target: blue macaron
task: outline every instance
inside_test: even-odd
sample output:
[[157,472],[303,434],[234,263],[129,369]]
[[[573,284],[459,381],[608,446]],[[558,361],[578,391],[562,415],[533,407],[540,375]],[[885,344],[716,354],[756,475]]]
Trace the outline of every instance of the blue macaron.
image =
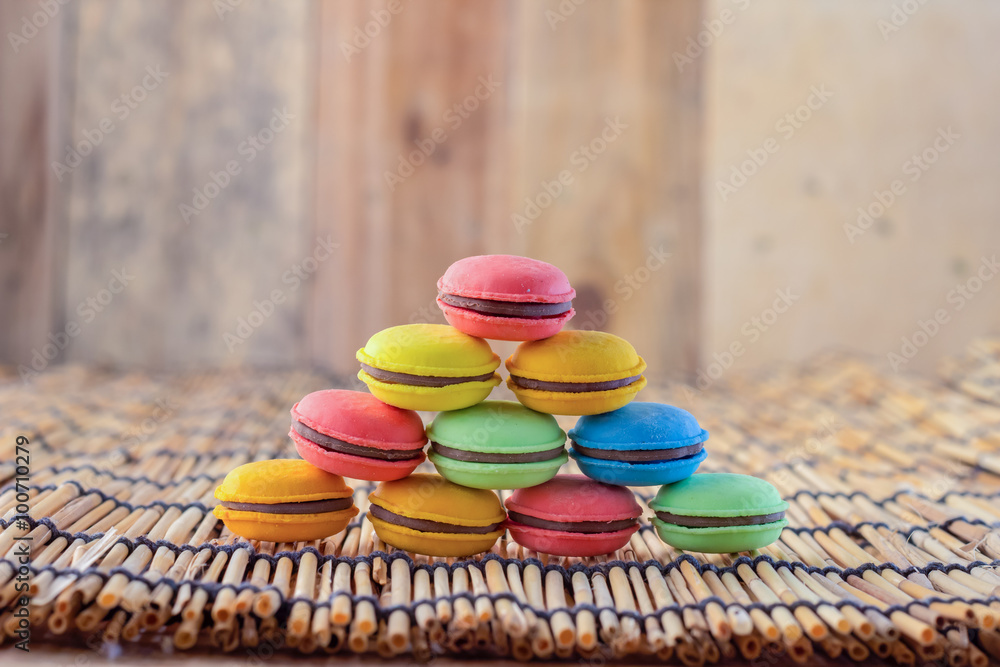
[[606,483],[630,486],[654,486],[673,483],[690,477],[707,456],[703,443],[708,439],[708,434],[689,412],[671,405],[643,402],[633,402],[615,411],[581,417],[569,432],[572,447],[570,453],[584,474],[593,479]]

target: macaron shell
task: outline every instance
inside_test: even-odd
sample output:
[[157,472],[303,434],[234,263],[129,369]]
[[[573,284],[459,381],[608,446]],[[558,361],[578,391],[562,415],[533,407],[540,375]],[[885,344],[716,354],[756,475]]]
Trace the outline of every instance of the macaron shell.
[[466,409],[439,413],[426,429],[428,439],[446,446],[467,451],[491,453],[517,454],[543,451],[565,446],[566,435],[553,416],[535,411],[513,401],[487,400]]
[[464,258],[454,262],[437,282],[439,292],[481,299],[529,303],[562,303],[572,300],[576,294],[565,274],[554,265],[536,259],[512,255],[478,255]]
[[689,528],[666,523],[655,517],[651,520],[658,535],[662,541],[680,550],[707,553],[733,553],[760,549],[773,543],[779,538],[784,527],[788,525],[787,519],[765,524],[749,526],[735,526],[704,528]]
[[345,529],[352,518],[358,514],[358,509],[353,506],[349,509],[333,512],[310,514],[286,515],[247,511],[234,510],[218,505],[213,509],[213,514],[222,521],[231,532],[246,539],[275,542],[288,542],[311,541],[331,536]]
[[396,461],[389,461],[352,455],[326,449],[304,438],[292,430],[289,434],[293,440],[298,453],[303,459],[321,470],[355,479],[370,481],[387,481],[400,479],[407,476],[414,471],[416,467],[427,458],[423,451],[418,458]]
[[503,529],[479,535],[469,534],[426,532],[418,531],[388,523],[380,519],[369,516],[377,537],[387,544],[401,550],[429,556],[446,557],[465,557],[489,551],[503,533]]
[[446,457],[432,451],[428,456],[440,475],[446,479],[462,486],[479,489],[516,489],[535,486],[547,481],[556,475],[560,467],[568,461],[568,456],[564,451],[559,457],[546,461],[527,463],[485,463],[460,461]]
[[640,390],[646,386],[647,379],[643,376],[631,384],[616,389],[591,392],[558,392],[521,388],[508,377],[506,383],[520,403],[536,411],[557,415],[592,415],[619,409],[632,401]]
[[694,416],[685,410],[668,404],[635,401],[615,411],[585,417],[579,420],[569,433],[570,438],[584,446],[599,449],[624,450],[646,450],[684,447],[708,440],[709,433],[701,428]]
[[507,498],[505,504],[506,510],[545,520],[562,522],[575,521],[616,521],[626,519],[637,519],[644,513],[631,490],[623,487],[602,483],[577,474],[559,476],[544,484],[516,491]]
[[271,459],[244,464],[230,471],[215,491],[215,497],[220,500],[248,503],[274,503],[303,502],[348,497],[353,494],[353,489],[346,485],[342,477],[319,469],[301,459]]
[[291,410],[292,417],[309,428],[327,436],[354,444],[386,450],[407,450],[422,447],[426,442],[423,423],[417,412],[401,409],[384,403],[369,393],[345,390],[324,390],[311,393],[302,398]]
[[522,343],[506,361],[506,368],[511,374],[535,380],[555,382],[603,382],[638,376],[646,369],[646,363],[636,352],[632,345],[623,339],[610,333],[595,331],[562,331],[546,339]]
[[656,486],[678,482],[689,477],[695,473],[699,466],[707,457],[707,450],[703,450],[694,456],[652,463],[632,463],[619,460],[604,460],[586,456],[570,448],[569,454],[576,462],[581,471],[589,478],[606,483],[627,486]]
[[576,313],[572,308],[558,317],[536,318],[522,318],[493,316],[449,305],[438,298],[437,302],[449,324],[467,334],[485,339],[512,341],[532,341],[547,338],[558,333]]
[[628,544],[631,535],[639,529],[638,524],[629,528],[613,532],[588,534],[542,529],[508,520],[506,526],[513,540],[519,544],[535,551],[551,555],[583,557],[596,556],[613,553]]
[[507,517],[499,498],[494,492],[470,488],[455,484],[438,475],[423,473],[417,473],[400,480],[380,484],[369,496],[370,502],[400,516],[464,526],[483,526],[501,522]]
[[733,517],[767,515],[786,511],[789,504],[783,500],[776,488],[765,480],[753,476],[729,473],[703,473],[662,487],[648,505],[654,511],[664,511],[679,515],[701,517]]
[[370,392],[378,399],[392,406],[404,409],[436,412],[455,410],[472,406],[486,399],[494,387],[501,383],[500,374],[494,373],[492,379],[485,381],[467,382],[441,387],[426,387],[383,382],[374,378],[363,370],[358,372],[358,378],[368,386]]
[[445,377],[480,376],[494,371],[500,366],[500,359],[485,340],[464,333],[448,325],[419,323],[391,327],[374,334],[356,356],[361,363],[387,371],[426,376]]

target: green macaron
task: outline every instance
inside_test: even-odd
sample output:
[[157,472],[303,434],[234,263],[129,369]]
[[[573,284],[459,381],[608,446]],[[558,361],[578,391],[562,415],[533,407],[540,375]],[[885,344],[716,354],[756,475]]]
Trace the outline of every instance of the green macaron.
[[788,522],[784,517],[788,505],[781,497],[777,489],[763,479],[745,475],[725,473],[704,473],[695,475],[679,482],[662,486],[656,496],[648,504],[656,515],[652,522],[660,538],[666,543],[678,549],[706,553],[731,553],[758,549],[775,542]]
[[565,449],[566,434],[551,415],[534,411],[516,402],[488,400],[467,408],[439,413],[427,429],[427,436],[431,442],[429,458],[441,475],[450,481],[468,487],[484,489],[514,489],[535,486],[551,479],[568,459]]

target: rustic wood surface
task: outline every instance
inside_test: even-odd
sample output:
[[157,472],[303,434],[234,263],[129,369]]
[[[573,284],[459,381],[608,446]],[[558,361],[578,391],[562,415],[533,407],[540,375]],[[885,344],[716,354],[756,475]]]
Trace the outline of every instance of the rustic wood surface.
[[35,351],[45,355],[44,346],[52,342],[47,336],[63,327],[62,299],[64,291],[65,221],[63,213],[65,189],[49,168],[50,161],[60,155],[72,117],[70,105],[75,81],[61,73],[59,62],[73,51],[77,13],[76,4],[61,7],[55,17],[34,19],[40,7],[30,0],[14,0],[0,4],[0,33],[3,37],[3,54],[0,58],[0,233],[0,311],[5,325],[0,328],[0,358],[29,362]]
[[[524,254],[555,262],[579,289],[577,325],[627,334],[655,370],[691,371],[697,355],[700,291],[698,176],[701,107],[699,66],[678,73],[669,55],[698,24],[699,2],[604,3],[570,13],[557,2],[431,0],[420,4],[369,2],[137,2],[133,0],[88,0],[61,11],[20,56],[4,60],[6,94],[3,149],[4,205],[14,207],[5,222],[0,307],[18,323],[0,333],[0,358],[30,367],[32,348],[42,349],[49,331],[79,327],[59,359],[162,368],[310,362],[345,373],[353,367],[353,353],[374,331],[405,321],[442,321],[434,302],[436,280],[453,260],[475,253]],[[39,150],[47,131],[61,134],[53,161],[67,163],[66,146],[97,145],[61,173],[56,190],[46,189],[53,172]],[[249,136],[267,129],[275,109],[287,109],[295,118],[252,158],[240,150]],[[4,24],[16,25],[34,5],[20,2],[4,6]],[[67,102],[67,117],[51,113],[50,88]],[[63,31],[69,46],[55,52],[45,44]],[[335,247],[315,262],[320,243]],[[127,288],[119,289],[115,271],[128,278]],[[418,152],[420,145],[435,147],[427,159]],[[225,174],[231,159],[240,174]],[[283,303],[269,305],[276,290]]]
[[[164,367],[308,361],[347,372],[353,352],[375,329],[402,321],[434,319],[433,281],[453,258],[475,252],[527,253],[561,264],[580,289],[578,323],[627,334],[657,371],[703,371],[736,342],[745,348],[735,363],[743,368],[844,343],[886,358],[942,307],[950,319],[905,366],[929,372],[941,355],[1000,323],[996,281],[985,283],[968,306],[950,291],[976,277],[1000,240],[990,188],[997,169],[994,87],[999,59],[989,57],[1000,16],[998,6],[947,2],[925,7],[891,29],[895,0],[854,3],[755,3],[727,0],[598,3],[402,1],[386,20],[388,1],[79,0],[65,4],[21,47],[9,43],[41,11],[36,0],[8,0],[0,10],[4,39],[0,82],[0,313],[0,360],[26,365],[69,325],[83,327],[59,359]],[[780,148],[734,196],[722,201],[717,186],[767,138],[780,139]],[[908,190],[852,244],[843,229],[898,177]],[[236,150],[284,104],[298,118],[251,162]],[[241,171],[187,226],[179,210],[235,155]],[[414,173],[390,191],[384,174],[440,127],[448,137]],[[571,158],[580,145],[596,139],[607,116],[620,116],[629,128],[581,173]],[[112,107],[155,60],[171,75],[122,119]],[[60,182],[50,167],[108,117],[116,128]],[[916,182],[903,164],[949,126],[962,137]],[[80,304],[101,294],[116,269],[137,274],[130,287],[92,321],[81,321]],[[748,329],[781,288],[802,297],[759,341]],[[512,220],[567,168],[574,181],[519,232]],[[484,73],[503,83],[456,127],[442,116],[468,96]],[[815,85],[834,92],[790,137],[775,124],[800,108]],[[284,272],[309,258],[325,234],[338,248],[292,291]],[[240,325],[264,303],[276,288],[285,300],[259,327]],[[661,243],[671,257],[648,277],[642,264]],[[238,326],[250,338],[233,343]]]
[[[69,176],[68,245],[65,318],[78,320],[84,331],[73,341],[67,358],[158,367],[295,362],[304,358],[306,287],[285,281],[285,272],[312,252],[308,197],[311,186],[315,4],[302,0],[243,3],[220,15],[214,3],[95,0],[81,3],[76,52],[66,54],[61,65],[71,68],[78,83],[72,135],[76,141],[108,120],[114,127]],[[77,306],[106,289],[116,270],[135,278],[92,318]],[[227,344],[226,333],[237,335],[238,322],[257,308],[267,319],[237,343]],[[195,189],[207,195],[202,210],[185,218],[181,204],[196,208]],[[271,299],[274,290],[282,291],[284,301],[271,309],[254,305]],[[233,163],[239,174],[214,177]],[[148,77],[148,67],[163,72],[157,81]],[[276,113],[293,116],[271,126]],[[133,95],[136,85],[153,88]]]
[[[344,46],[381,3],[323,3],[321,52],[317,234],[332,232],[342,246],[337,263],[317,276],[310,313],[311,356],[322,365],[339,370],[353,368],[353,359],[336,351],[358,349],[372,332],[401,322],[443,321],[434,304],[436,280],[451,262],[466,255],[486,253],[527,254],[556,264],[565,270],[578,291],[576,326],[603,329],[629,336],[654,370],[692,371],[697,353],[700,289],[698,170],[700,108],[698,65],[678,73],[669,55],[698,24],[698,2],[639,2],[598,4],[550,24],[559,2],[439,2],[419,6],[405,5],[365,48],[345,54]],[[471,98],[484,80],[497,83],[482,101]],[[422,145],[434,148],[429,157],[408,157]],[[524,201],[529,198],[544,204],[534,213]],[[605,128],[618,119],[624,127],[616,133]],[[580,149],[598,141],[590,157]],[[453,110],[470,98],[470,111]]]
[[[507,63],[512,36],[507,2],[436,1],[423,4],[402,3],[390,21],[362,50],[345,54],[344,49],[359,28],[373,21],[371,11],[384,11],[384,3],[322,3],[321,9],[317,187],[316,235],[331,235],[341,245],[335,261],[318,274],[312,288],[309,328],[311,357],[322,366],[346,371],[354,367],[353,353],[376,331],[399,323],[444,321],[435,303],[437,279],[452,261],[466,255],[512,251],[513,228],[506,212],[507,183],[506,152],[513,143],[507,132],[509,73]],[[503,85],[463,118],[453,109],[480,87],[480,77],[501,81]],[[418,150],[416,141],[435,148],[425,160],[420,152],[409,170],[399,167],[400,158]],[[400,182],[387,183],[386,172],[404,173]]]
[[[705,288],[703,364],[738,340],[748,348],[736,364],[745,368],[775,360],[800,359],[835,344],[887,358],[888,352],[900,353],[902,337],[924,336],[918,325],[943,308],[950,319],[905,365],[906,370],[932,373],[941,357],[961,351],[976,334],[1000,331],[1000,284],[991,279],[969,300],[949,300],[949,292],[975,277],[983,259],[1000,249],[1000,200],[983,196],[997,179],[1000,155],[981,147],[1000,145],[1000,101],[989,82],[1000,80],[1000,59],[996,52],[1000,3],[918,2],[919,12],[903,12],[897,0],[831,3],[818,0],[791,3],[709,0],[703,9],[706,21],[731,11],[732,20],[704,51],[705,141],[703,155],[704,254]],[[773,302],[775,290],[790,288],[801,298],[760,338],[749,339],[741,329]],[[718,188],[770,137],[779,147],[760,168],[744,167],[751,177],[724,201]],[[960,136],[941,154],[932,147],[939,131],[949,128]],[[800,108],[819,87],[831,94],[813,110]],[[865,230],[858,226],[859,207],[876,213]],[[898,196],[888,191],[895,180],[905,189]],[[889,205],[880,214],[878,196]]]

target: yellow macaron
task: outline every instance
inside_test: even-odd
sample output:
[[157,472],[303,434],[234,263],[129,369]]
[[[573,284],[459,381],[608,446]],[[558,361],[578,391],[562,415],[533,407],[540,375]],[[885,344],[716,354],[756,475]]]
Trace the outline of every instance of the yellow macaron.
[[642,374],[647,365],[626,340],[608,333],[595,331],[562,331],[549,338],[521,343],[505,363],[510,375],[506,383],[521,403],[536,411],[565,415],[587,415],[608,412],[627,405],[646,384],[646,379]]
[[398,549],[430,556],[449,557],[463,557],[488,551],[503,533],[502,525],[507,516],[498,497],[493,491],[460,486],[434,474],[418,473],[399,480],[383,482],[369,496],[370,505],[368,513],[376,533],[382,541]]
[[234,534],[247,539],[276,542],[312,541],[333,535],[343,530],[358,512],[353,501],[353,489],[345,484],[341,476],[326,472],[303,460],[295,459],[276,459],[252,462],[240,466],[231,471],[215,491],[215,497],[221,502],[212,511]]
[[485,340],[463,333],[448,325],[419,323],[392,327],[376,333],[356,355],[362,366],[358,376],[379,400],[398,408],[429,411],[445,411],[465,408],[483,401],[501,380],[496,371],[500,364],[500,359]]

